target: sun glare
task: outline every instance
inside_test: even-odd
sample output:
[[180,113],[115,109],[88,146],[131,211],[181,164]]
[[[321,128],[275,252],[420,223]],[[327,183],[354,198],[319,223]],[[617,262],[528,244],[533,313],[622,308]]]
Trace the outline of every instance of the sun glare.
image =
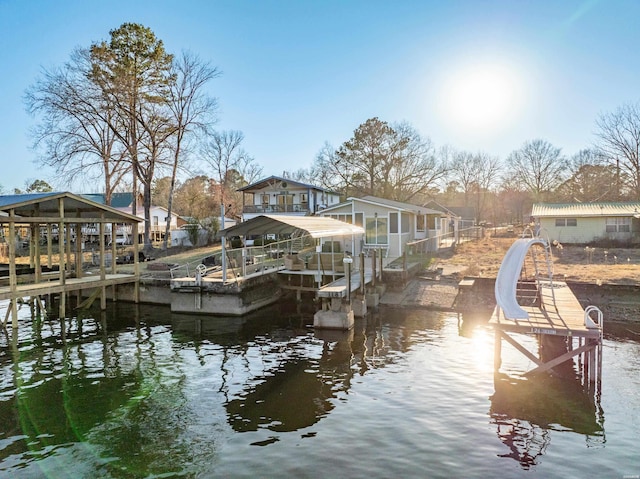
[[441,99],[441,108],[445,117],[452,127],[461,127],[488,132],[506,127],[516,114],[522,103],[521,84],[514,69],[500,65],[482,64],[459,69],[449,76],[445,82],[444,89]]

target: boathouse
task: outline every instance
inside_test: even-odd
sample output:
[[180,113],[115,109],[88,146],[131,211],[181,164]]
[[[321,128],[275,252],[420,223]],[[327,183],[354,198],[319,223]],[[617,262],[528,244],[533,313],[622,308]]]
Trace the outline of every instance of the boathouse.
[[[117,243],[112,241],[110,247],[106,247],[107,225],[116,232],[116,225],[125,225],[131,228],[132,233],[133,251],[138,251],[138,217],[120,211],[68,192],[43,193],[0,196],[0,231],[2,235],[0,255],[9,260],[2,267],[3,273],[0,279],[0,300],[10,300],[4,319],[4,326],[11,315],[13,329],[18,327],[17,304],[25,297],[39,304],[43,296],[60,295],[60,316],[65,315],[65,298],[68,293],[92,290],[88,297],[92,300],[100,297],[102,310],[106,308],[106,288],[120,284],[134,283],[134,299],[137,303],[139,270],[137,253],[130,256],[135,265],[134,274],[116,274]],[[84,233],[92,228],[98,228],[97,242],[92,252],[87,252]],[[93,271],[85,271],[86,255],[90,255]]]
[[[172,300],[171,305],[172,311],[205,314],[242,315],[277,301],[282,290],[295,290],[299,299],[302,292],[317,293],[320,289],[345,276],[347,269],[358,270],[359,262],[350,262],[361,253],[361,242],[364,231],[361,227],[333,219],[316,216],[261,215],[221,231],[222,241],[222,252],[207,264],[203,263],[197,266],[194,274],[171,279]],[[246,237],[254,238],[252,245],[247,244]],[[347,296],[343,286],[340,296]]]

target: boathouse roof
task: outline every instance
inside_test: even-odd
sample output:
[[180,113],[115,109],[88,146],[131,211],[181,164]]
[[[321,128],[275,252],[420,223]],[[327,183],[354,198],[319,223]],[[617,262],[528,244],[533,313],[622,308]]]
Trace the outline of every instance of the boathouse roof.
[[50,192],[48,193],[39,193],[8,195],[0,195],[0,221],[13,210],[17,220],[21,217],[56,218],[60,218],[60,201],[62,201],[65,216],[69,219],[88,219],[92,222],[97,222],[103,215],[105,220],[109,222],[125,223],[140,222],[139,218],[130,214],[120,211],[108,206],[97,203],[86,198],[69,192]]
[[298,216],[276,215],[261,215],[220,231],[220,235],[224,237],[272,234],[295,234],[306,233],[315,238],[329,237],[351,235],[360,235],[364,234],[364,229],[358,226],[330,218],[319,216]]

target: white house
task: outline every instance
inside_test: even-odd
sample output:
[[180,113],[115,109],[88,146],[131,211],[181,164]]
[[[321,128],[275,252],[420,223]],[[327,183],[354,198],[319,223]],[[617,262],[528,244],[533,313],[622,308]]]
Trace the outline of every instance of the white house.
[[561,243],[571,243],[584,244],[599,240],[614,240],[626,243],[640,243],[640,202],[596,202],[594,203],[579,203],[559,204],[537,203],[532,206],[531,219],[540,230],[543,235],[547,235],[551,241],[557,241]]
[[328,207],[338,204],[340,200],[339,194],[323,188],[276,176],[272,176],[237,190],[243,193],[243,199],[242,222],[264,214],[282,214],[300,216],[314,214]]
[[[374,249],[379,250],[388,257],[393,258],[403,256],[406,244],[416,240],[439,237],[448,227],[449,220],[442,212],[420,206],[369,196],[361,198],[349,197],[346,202],[325,209],[317,214],[329,217],[365,228],[365,237],[361,249],[365,251]],[[437,249],[438,241],[434,241],[430,246],[430,250]]]

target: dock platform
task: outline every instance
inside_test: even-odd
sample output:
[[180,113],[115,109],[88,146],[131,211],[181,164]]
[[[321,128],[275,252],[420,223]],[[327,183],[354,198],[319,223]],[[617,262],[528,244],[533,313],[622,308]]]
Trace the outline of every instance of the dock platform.
[[[593,305],[584,309],[566,283],[553,280],[553,271],[548,242],[538,237],[517,239],[503,258],[495,285],[496,308],[488,324],[495,330],[494,357],[494,368],[497,373],[501,365],[501,347],[503,339],[537,365],[524,375],[530,375],[542,373],[561,374],[559,366],[572,367],[573,358],[577,357],[579,370],[587,387],[594,385],[599,391],[601,382],[603,319],[601,311]],[[529,351],[512,334],[537,335],[539,343],[537,354]],[[533,280],[527,280],[522,270],[533,272]]]

